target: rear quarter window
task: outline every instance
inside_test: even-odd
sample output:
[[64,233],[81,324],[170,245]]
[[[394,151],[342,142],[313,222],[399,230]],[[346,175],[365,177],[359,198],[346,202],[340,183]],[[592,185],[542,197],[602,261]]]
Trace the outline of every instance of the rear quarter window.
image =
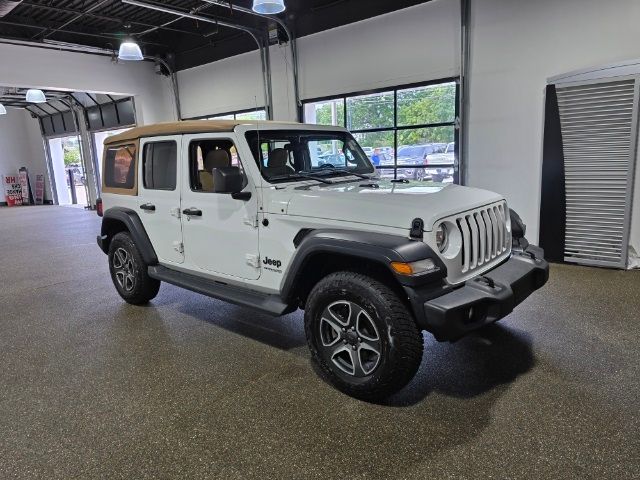
[[110,193],[124,193],[135,194],[136,184],[136,145],[132,144],[128,144],[106,148],[104,155],[104,167],[103,169],[104,183],[103,191]]

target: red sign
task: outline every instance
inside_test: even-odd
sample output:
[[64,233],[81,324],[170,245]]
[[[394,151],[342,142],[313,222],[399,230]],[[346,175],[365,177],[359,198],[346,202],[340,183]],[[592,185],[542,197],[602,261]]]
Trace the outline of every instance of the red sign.
[[10,206],[17,206],[22,205],[22,187],[19,180],[17,176],[8,176],[2,175],[3,182],[3,186],[5,197],[5,202]]

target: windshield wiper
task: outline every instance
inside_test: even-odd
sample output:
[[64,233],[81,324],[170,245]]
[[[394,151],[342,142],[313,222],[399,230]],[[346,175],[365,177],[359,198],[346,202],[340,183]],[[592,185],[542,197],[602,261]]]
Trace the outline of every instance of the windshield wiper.
[[[358,177],[363,179],[370,180],[373,178],[371,177],[363,174],[357,173],[347,169],[328,169],[323,172],[324,173],[328,175],[336,173],[344,173]],[[307,174],[311,174],[311,172],[305,171],[299,173],[302,173]]]
[[326,184],[330,184],[334,183],[323,178],[303,172],[298,172],[290,174],[271,177],[268,178],[269,181],[274,181],[290,179],[296,178],[302,178],[306,179],[315,180]]

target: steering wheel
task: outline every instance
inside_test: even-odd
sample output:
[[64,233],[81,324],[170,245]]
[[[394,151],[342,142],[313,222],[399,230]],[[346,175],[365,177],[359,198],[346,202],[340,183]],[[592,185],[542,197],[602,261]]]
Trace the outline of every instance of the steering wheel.
[[336,167],[332,164],[328,163],[326,163],[318,167],[321,169],[335,169]]

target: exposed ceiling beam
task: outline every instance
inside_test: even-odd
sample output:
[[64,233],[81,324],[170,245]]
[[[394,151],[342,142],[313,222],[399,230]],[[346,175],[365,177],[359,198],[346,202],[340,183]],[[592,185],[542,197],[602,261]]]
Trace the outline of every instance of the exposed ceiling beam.
[[[107,22],[116,23],[120,25],[126,23],[136,26],[147,28],[161,29],[172,32],[195,36],[202,37],[203,34],[188,30],[169,27],[165,27],[143,22],[126,20],[119,17],[112,17],[91,12],[85,12],[84,16]],[[68,14],[75,14],[82,13],[81,11],[69,8],[38,4],[24,1],[21,5],[37,9]]]
[[103,0],[88,8],[88,9],[77,14],[71,19],[65,22],[60,26],[53,29],[48,30],[47,33],[42,34],[38,34],[31,38],[34,40],[37,39],[44,39],[49,37],[56,32],[61,31],[66,27],[70,25],[83,17],[88,13],[90,13],[95,10],[96,10],[112,0]]
[[[170,20],[159,26],[155,26],[144,31],[140,32],[136,34],[136,38],[140,38],[142,36],[146,35],[155,31],[159,29],[165,28],[181,20],[182,18],[178,17]],[[199,13],[208,8],[210,5],[203,3],[204,4],[193,9],[190,13],[194,14]],[[127,3],[126,1],[122,3]]]
[[[113,40],[118,40],[122,36],[117,34],[110,34],[104,33],[100,34],[67,30],[56,29],[56,33],[83,36],[94,38]],[[44,27],[32,24],[9,21],[4,20],[0,20],[0,24],[4,24],[21,27],[23,28],[36,29],[40,30],[41,32],[49,29],[49,27]],[[147,41],[139,41],[139,44],[156,46],[169,49],[168,45],[160,43]],[[132,32],[132,35],[138,35]]]

